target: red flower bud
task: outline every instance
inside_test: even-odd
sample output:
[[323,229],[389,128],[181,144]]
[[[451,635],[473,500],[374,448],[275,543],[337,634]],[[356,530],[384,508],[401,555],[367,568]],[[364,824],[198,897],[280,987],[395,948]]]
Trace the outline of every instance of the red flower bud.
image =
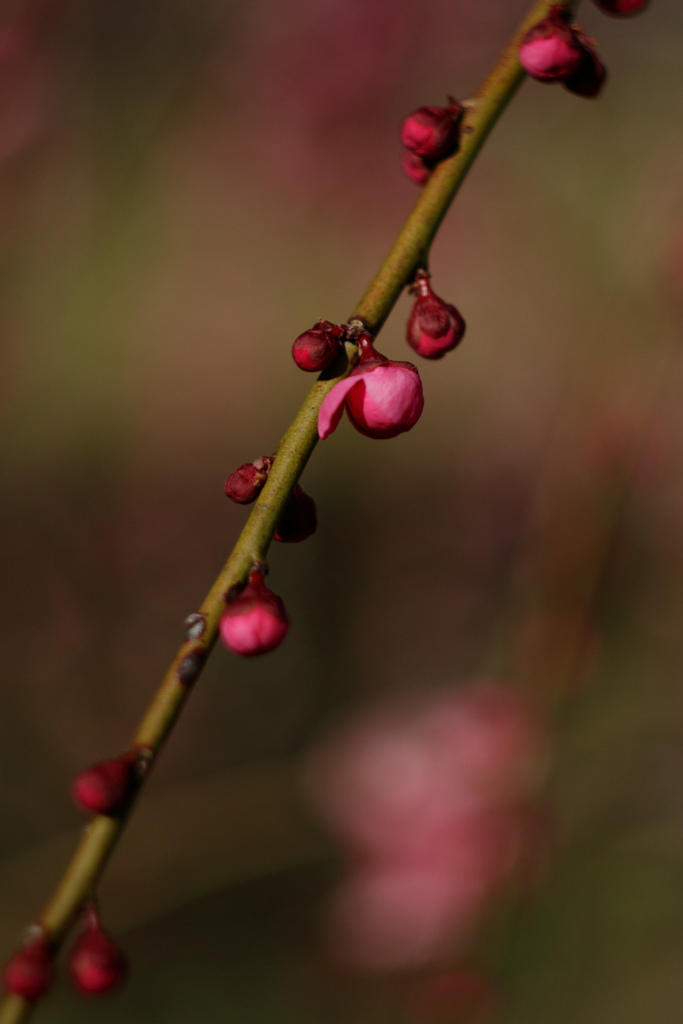
[[317,530],[317,509],[314,500],[302,489],[300,485],[296,485],[279,521],[274,539],[283,542],[296,542],[305,540]]
[[313,327],[299,336],[295,341],[292,348],[292,355],[297,365],[303,370],[313,372],[320,372],[329,366],[339,351],[340,345],[345,333],[345,326],[332,324],[321,318]]
[[375,351],[367,334],[358,339],[361,352],[360,361],[348,377],[336,384],[323,400],[319,413],[318,424],[319,437],[324,440],[337,428],[344,409],[355,429],[369,437],[383,439],[391,438],[412,428],[422,413],[424,402],[422,387],[418,371],[412,363],[392,360]]
[[414,183],[419,186],[423,186],[429,178],[433,169],[433,163],[410,151],[406,150],[402,155],[401,162],[403,170],[407,177]]
[[455,307],[447,303],[433,292],[429,283],[429,276],[426,271],[418,271],[413,289],[418,293],[408,320],[407,329],[407,342],[419,354],[426,358],[437,359],[457,346],[462,339],[465,331],[465,321]]
[[649,0],[594,0],[597,7],[602,11],[607,14],[615,16],[628,16],[637,14],[644,10],[649,4]]
[[25,946],[15,953],[7,963],[3,972],[3,981],[6,991],[19,996],[28,1001],[36,1000],[46,993],[52,983],[54,972],[54,959],[44,934],[41,932],[28,940]]
[[250,576],[248,585],[237,597],[229,601],[220,622],[220,631],[223,642],[234,652],[246,656],[253,656],[269,652],[277,647],[283,640],[289,628],[289,619],[281,598],[273,593],[265,586],[261,572],[253,571]]
[[401,140],[404,146],[413,153],[430,160],[439,160],[454,153],[458,149],[460,123],[463,112],[463,107],[453,99],[448,107],[421,107],[412,112],[403,122],[401,133]]
[[225,485],[225,495],[240,504],[247,504],[255,500],[265,484],[274,458],[269,456],[257,459],[254,463],[243,464],[229,476]]
[[519,51],[520,62],[527,74],[539,81],[550,82],[565,80],[568,76],[577,71],[582,59],[584,49],[579,35],[568,23],[569,12],[559,5],[550,11],[549,15],[538,23],[523,37]]
[[74,985],[84,995],[101,995],[118,987],[125,981],[128,971],[127,961],[123,953],[102,927],[96,909],[91,906],[86,909],[87,922],[84,930],[71,951],[68,966]]
[[121,810],[131,793],[135,782],[135,758],[128,752],[117,758],[96,763],[77,775],[72,783],[72,794],[75,801],[84,811],[107,815],[115,815]]
[[584,48],[581,62],[577,71],[569,77],[565,79],[563,83],[566,89],[576,94],[589,98],[596,97],[601,90],[607,75],[605,66],[594,50],[584,42]]

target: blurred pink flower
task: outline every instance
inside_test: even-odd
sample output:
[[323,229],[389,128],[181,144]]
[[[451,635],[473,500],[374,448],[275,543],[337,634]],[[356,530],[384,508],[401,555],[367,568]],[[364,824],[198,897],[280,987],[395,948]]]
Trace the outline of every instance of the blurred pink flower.
[[326,396],[319,410],[318,425],[319,438],[324,439],[336,430],[344,410],[354,427],[364,435],[377,439],[390,439],[413,428],[422,413],[424,405],[423,389],[417,368],[409,362],[388,360],[384,357],[382,363],[359,364],[346,379],[339,381]]
[[494,682],[478,682],[467,687],[442,691],[408,707],[390,704],[339,731],[312,755],[308,785],[319,811],[346,848],[352,868],[333,900],[330,918],[330,942],[336,958],[349,965],[369,969],[407,969],[439,962],[450,951],[463,949],[501,886],[526,867],[528,841],[537,835],[528,807],[546,757],[546,737],[540,718],[525,694]]

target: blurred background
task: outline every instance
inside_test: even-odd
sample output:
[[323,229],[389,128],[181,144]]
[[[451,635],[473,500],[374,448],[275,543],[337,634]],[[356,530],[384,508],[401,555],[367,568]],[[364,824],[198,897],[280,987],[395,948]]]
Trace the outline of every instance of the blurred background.
[[[55,1022],[339,1022],[628,1024],[680,1022],[683,945],[683,379],[680,344],[683,309],[683,9],[655,0],[638,19],[610,19],[585,2],[580,22],[598,40],[610,77],[599,101],[527,81],[488,141],[432,248],[434,290],[462,311],[469,328],[461,348],[438,363],[420,362],[427,405],[417,429],[390,442],[373,442],[344,425],[316,451],[302,481],[319,506],[318,534],[301,545],[273,545],[269,585],[284,599],[294,624],[282,649],[252,662],[215,649],[101,886],[103,916],[134,964],[129,986],[112,1000],[83,1005],[62,981],[35,1019]],[[75,771],[123,749],[182,637],[182,621],[199,605],[238,535],[247,513],[224,498],[223,481],[237,465],[272,452],[311,384],[290,361],[291,341],[317,319],[346,320],[418,195],[400,171],[398,129],[405,112],[474,90],[528,6],[524,0],[305,0],[288,7],[276,2],[8,0],[0,18],[0,523],[2,690],[0,709],[0,940],[7,955],[57,882],[83,821],[67,794]],[[547,714],[550,757],[538,791],[541,875],[524,894],[507,885],[471,942],[414,970],[342,970],[326,952],[327,907],[354,856],[308,794],[318,752],[338,725],[447,692],[464,693],[481,676],[534,695]],[[393,359],[411,358],[403,337],[410,300],[401,299],[378,344]]]

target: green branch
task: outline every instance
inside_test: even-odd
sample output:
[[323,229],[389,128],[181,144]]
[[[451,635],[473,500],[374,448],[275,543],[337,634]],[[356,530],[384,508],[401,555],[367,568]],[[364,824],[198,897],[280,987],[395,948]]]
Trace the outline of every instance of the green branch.
[[[264,563],[279,517],[318,440],[317,422],[320,405],[331,388],[348,374],[356,356],[355,346],[347,342],[346,349],[313,386],[296,417],[282,439],[267,482],[229,558],[188,629],[187,634],[133,738],[131,747],[146,749],[151,764],[163,746],[216,639],[227,591],[244,583],[255,563]],[[525,76],[518,59],[518,46],[522,35],[549,12],[553,0],[540,0],[533,5],[484,82],[466,104],[459,151],[437,165],[389,253],[352,315],[363,320],[373,334],[378,332],[416,269],[427,262],[430,245],[453,199],[486,138]],[[96,816],[85,830],[69,865],[38,921],[55,948],[60,945],[85,900],[91,895],[126,824],[131,807],[122,817]],[[20,997],[7,995],[0,1006],[0,1024],[19,1024],[28,1017],[32,1006]]]

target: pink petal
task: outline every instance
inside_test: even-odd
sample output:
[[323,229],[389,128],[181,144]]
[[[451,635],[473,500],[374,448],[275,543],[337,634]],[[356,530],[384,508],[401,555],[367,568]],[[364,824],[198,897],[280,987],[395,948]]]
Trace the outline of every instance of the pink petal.
[[420,416],[424,403],[421,382],[417,372],[393,363],[386,366],[380,366],[369,372],[364,395],[354,394],[353,400],[349,402],[349,408],[355,423],[361,430],[365,427],[370,436],[390,438],[410,429]]
[[326,396],[320,408],[318,422],[318,432],[320,439],[325,439],[336,429],[340,421],[348,393],[356,387],[364,384],[362,376],[356,375],[347,378],[337,383]]

